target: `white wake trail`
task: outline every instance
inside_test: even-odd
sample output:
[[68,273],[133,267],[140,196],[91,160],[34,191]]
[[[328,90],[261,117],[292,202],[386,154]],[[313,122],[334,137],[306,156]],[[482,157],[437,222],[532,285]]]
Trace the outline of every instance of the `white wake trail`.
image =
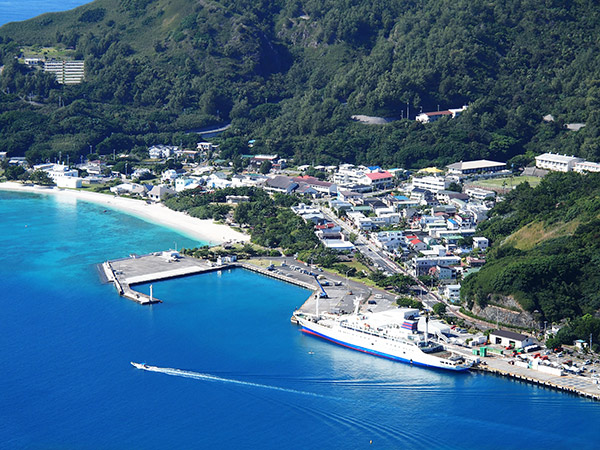
[[221,377],[209,374],[183,370],[174,368],[165,368],[153,366],[143,366],[138,368],[147,371],[161,373],[168,375],[207,381],[225,383],[238,385],[272,390],[321,398],[334,398],[315,393],[276,386],[257,383]]

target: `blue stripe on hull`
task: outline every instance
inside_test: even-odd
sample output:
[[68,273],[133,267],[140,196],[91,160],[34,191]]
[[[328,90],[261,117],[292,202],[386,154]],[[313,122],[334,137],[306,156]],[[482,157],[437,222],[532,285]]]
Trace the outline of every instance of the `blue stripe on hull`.
[[327,336],[303,326],[302,327],[302,332],[318,337],[344,347],[365,353],[384,358],[392,360],[420,366],[448,371],[460,372],[468,370],[468,367],[457,369],[448,368],[436,366],[414,361],[396,356],[372,350],[362,347],[353,345]]

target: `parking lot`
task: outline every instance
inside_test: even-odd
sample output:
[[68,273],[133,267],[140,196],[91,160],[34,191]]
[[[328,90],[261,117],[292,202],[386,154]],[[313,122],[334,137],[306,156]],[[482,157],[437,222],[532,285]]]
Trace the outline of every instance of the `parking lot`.
[[[312,295],[301,308],[305,312],[313,314],[316,310],[318,296],[319,304],[319,311],[335,314],[351,313],[355,308],[355,302],[360,300],[361,306],[361,311],[382,311],[396,307],[395,296],[386,292],[370,288],[361,283],[355,282],[338,275],[293,259],[294,258],[272,258],[272,264],[266,269],[278,275],[283,275],[291,280],[297,280],[314,285],[317,295]],[[326,297],[317,294],[325,292]]]

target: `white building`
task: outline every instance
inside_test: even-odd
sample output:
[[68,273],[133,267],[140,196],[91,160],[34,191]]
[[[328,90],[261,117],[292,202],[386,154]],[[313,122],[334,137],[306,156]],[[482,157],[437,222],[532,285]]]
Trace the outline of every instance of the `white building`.
[[424,177],[417,177],[413,178],[412,183],[413,188],[417,188],[426,190],[434,193],[440,191],[445,190],[450,186],[450,182],[443,177],[429,176]]
[[360,230],[371,230],[373,227],[373,222],[371,218],[367,218],[363,213],[359,212],[352,211],[348,211],[346,214],[348,218],[354,225],[354,226]]
[[574,170],[576,164],[583,161],[583,159],[578,157],[556,154],[550,153],[546,153],[535,157],[536,161],[536,167],[542,169],[554,171],[567,172]]
[[487,160],[477,160],[473,161],[462,161],[448,165],[447,167],[450,174],[465,175],[477,173],[482,173],[497,172],[506,169],[506,163]]
[[494,191],[478,188],[466,188],[465,193],[471,198],[482,201],[487,199],[491,199],[495,198],[496,194]]
[[198,143],[197,144],[197,149],[200,151],[208,152],[209,151],[218,151],[220,145],[216,145],[209,142],[200,142]]
[[483,237],[473,237],[473,247],[475,248],[479,248],[483,250],[486,250],[489,246],[489,241],[487,238]]
[[586,161],[582,161],[575,164],[574,171],[579,173],[590,172],[600,172],[600,163]]
[[175,179],[175,192],[181,192],[185,190],[194,189],[201,186],[201,182],[197,179],[186,177],[183,177]]
[[391,251],[396,250],[401,247],[406,247],[406,241],[402,231],[382,231],[371,235],[374,244],[383,249],[387,251]]
[[365,184],[365,174],[369,172],[368,168],[364,166],[357,166],[350,164],[341,164],[339,167],[337,172],[333,174],[333,183],[339,187],[348,188],[352,188],[356,186],[360,186]]
[[459,284],[449,284],[442,287],[442,295],[446,298],[453,302],[459,300],[460,300],[460,291],[461,285]]
[[504,330],[497,330],[490,332],[489,339],[491,344],[500,345],[504,347],[522,348],[531,345],[535,344],[534,339],[522,334]]
[[145,196],[147,192],[146,186],[140,184],[134,183],[123,183],[116,186],[111,187],[110,190],[113,194],[118,195],[134,195]]
[[61,84],[80,84],[84,79],[84,61],[82,60],[67,61],[59,60],[51,60],[45,62],[44,67],[45,72],[53,73],[56,77],[57,82]]
[[169,169],[164,171],[161,175],[161,181],[164,182],[172,182],[177,179],[180,175],[176,170],[172,169]]
[[460,257],[452,255],[450,256],[444,255],[446,256],[434,256],[418,257],[414,257],[412,261],[412,271],[414,276],[419,276],[428,274],[430,268],[434,267],[438,265],[445,266],[451,266],[460,264]]
[[78,188],[82,186],[82,179],[78,177],[79,174],[77,169],[71,169],[67,166],[62,164],[42,164],[34,166],[34,170],[41,170],[47,173],[52,180],[58,187],[73,188]]
[[150,158],[154,159],[167,158],[173,155],[175,151],[180,148],[176,146],[156,145],[149,148],[149,154]]
[[148,193],[148,198],[156,202],[160,202],[167,195],[171,195],[175,194],[175,191],[168,187],[164,186],[160,185],[162,186],[154,186]]
[[361,183],[371,187],[372,190],[376,190],[387,189],[393,187],[393,175],[386,171],[378,171],[376,172],[368,173],[363,176]]
[[444,111],[427,112],[418,114],[414,120],[424,123],[428,123],[433,122],[443,117],[449,117],[454,118],[461,114],[464,110],[468,109],[466,105],[461,108],[444,110]]

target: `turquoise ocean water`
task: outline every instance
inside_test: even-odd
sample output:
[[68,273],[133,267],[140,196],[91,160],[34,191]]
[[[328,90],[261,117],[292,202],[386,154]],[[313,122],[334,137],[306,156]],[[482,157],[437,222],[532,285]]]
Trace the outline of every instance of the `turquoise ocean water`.
[[[198,243],[175,233],[103,207],[83,202],[63,201],[52,197],[0,192],[0,448],[206,448],[247,449],[474,448],[504,449],[543,448],[597,448],[600,435],[600,404],[550,390],[480,374],[449,374],[404,365],[347,350],[302,334],[288,322],[292,311],[308,296],[307,291],[238,269],[154,284],[155,295],[166,302],[148,308],[120,298],[112,286],[100,284],[94,264],[104,260],[179,246],[192,246]],[[71,9],[87,1],[0,0],[0,23],[23,20],[45,12]],[[167,368],[181,369],[153,373],[136,370],[128,363],[133,360]]]
[[[0,448],[304,448],[326,449],[349,448],[598,448],[600,404],[550,390],[481,374],[450,374],[397,363],[348,350],[300,333],[288,320],[293,310],[307,298],[308,291],[239,269],[155,283],[153,292],[165,302],[148,308],[119,297],[111,285],[101,285],[94,265],[103,260],[178,246],[191,246],[197,243],[168,230],[87,202],[62,201],[52,196],[0,192]],[[157,373],[137,370],[130,366],[130,360],[173,369]]]

